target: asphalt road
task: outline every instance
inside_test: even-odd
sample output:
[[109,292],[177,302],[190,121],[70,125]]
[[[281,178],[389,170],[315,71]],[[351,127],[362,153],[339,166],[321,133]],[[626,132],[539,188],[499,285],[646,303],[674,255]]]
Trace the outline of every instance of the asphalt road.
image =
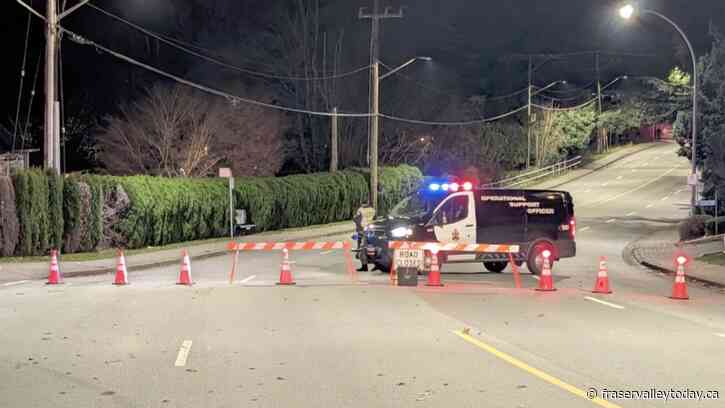
[[[725,294],[719,289],[690,284],[690,301],[669,300],[673,279],[634,266],[624,257],[626,245],[688,214],[687,161],[676,157],[673,145],[662,145],[618,162],[605,169],[561,187],[574,194],[578,225],[578,256],[554,265],[556,293],[533,292],[537,281],[523,269],[524,290],[514,290],[511,271],[500,274],[483,273],[482,265],[444,265],[444,288],[406,288],[389,286],[385,275],[362,272],[356,284],[346,275],[344,257],[338,251],[294,252],[291,256],[296,287],[278,287],[279,253],[242,253],[235,284],[228,284],[232,256],[207,259],[192,264],[193,287],[175,286],[178,268],[167,267],[130,274],[131,286],[113,287],[109,275],[70,279],[62,286],[45,286],[40,281],[0,287],[0,407],[399,407],[557,407],[724,406]],[[719,391],[721,400],[691,401],[587,399],[589,389],[614,391]],[[592,295],[600,255],[607,256],[614,295]]]

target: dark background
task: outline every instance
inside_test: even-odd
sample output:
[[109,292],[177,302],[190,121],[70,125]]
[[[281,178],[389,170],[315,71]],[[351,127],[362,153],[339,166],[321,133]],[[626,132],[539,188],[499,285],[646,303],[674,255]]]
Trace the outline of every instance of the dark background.
[[[464,98],[483,94],[494,96],[508,93],[526,86],[527,59],[515,54],[536,53],[559,53],[600,50],[616,53],[602,55],[601,65],[603,82],[621,74],[663,76],[676,64],[691,72],[687,50],[675,31],[661,20],[648,15],[637,21],[623,22],[616,13],[620,2],[592,0],[514,0],[508,1],[452,0],[382,1],[382,5],[405,6],[405,19],[383,21],[381,35],[381,61],[393,67],[416,55],[434,57],[432,68],[413,66],[405,74],[419,82],[410,82],[410,86],[428,85],[433,92],[452,93]],[[266,72],[280,72],[275,63],[274,52],[267,46],[271,29],[285,30],[279,16],[295,2],[278,0],[255,1],[245,0],[97,0],[93,3],[148,29],[200,45],[238,65]],[[120,103],[131,100],[159,78],[155,75],[65,39],[62,44],[63,89],[67,115],[89,107],[98,116],[116,111]],[[179,75],[214,86],[227,86],[230,76],[250,88],[270,86],[265,80],[224,70],[164,46],[90,8],[85,7],[63,22],[64,26],[102,44]],[[4,47],[1,81],[0,122],[7,127],[15,115],[28,12],[14,1],[8,0],[2,6],[3,16],[2,35]],[[359,6],[371,6],[372,1],[321,1],[321,25],[332,32],[344,32],[345,44],[342,71],[369,64],[369,20],[357,19]],[[708,34],[710,23],[725,29],[725,3],[721,0],[644,0],[641,6],[659,11],[676,21],[689,36],[700,56],[708,51],[711,41]],[[34,124],[42,122],[44,36],[42,21],[32,18],[21,119],[27,110],[29,93],[36,67],[40,67],[32,115]],[[566,79],[575,84],[583,85],[595,79],[593,55],[585,54],[560,59],[546,64],[536,74],[534,82],[542,86],[554,80]],[[367,112],[367,99],[358,96],[341,102],[342,110]],[[44,14],[45,4],[42,0],[33,0],[34,8]],[[367,75],[362,74],[348,80],[367,84]],[[617,55],[618,52],[655,55],[650,57]]]

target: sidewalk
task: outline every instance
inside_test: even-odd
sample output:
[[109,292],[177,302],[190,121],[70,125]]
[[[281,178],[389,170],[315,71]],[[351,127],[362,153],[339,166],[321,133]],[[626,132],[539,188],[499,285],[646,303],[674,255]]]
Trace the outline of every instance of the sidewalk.
[[[667,273],[675,274],[674,255],[678,248],[676,244],[679,238],[676,228],[671,228],[654,233],[633,243],[628,247],[635,261],[646,267]],[[723,251],[723,236],[717,236],[686,242],[681,248],[691,260],[686,269],[686,274],[690,278],[710,284],[720,286],[725,286],[725,268],[697,260],[701,256]]]
[[581,178],[593,173],[637,153],[665,144],[662,142],[649,143],[637,144],[620,149],[612,153],[601,159],[595,160],[568,172],[561,176],[545,180],[540,183],[533,184],[532,187],[540,189],[555,189],[565,184]]
[[[277,242],[292,241],[303,241],[344,234],[352,234],[354,227],[352,221],[319,226],[313,226],[308,228],[265,232],[237,238],[237,242],[260,242],[273,241]],[[45,262],[9,263],[0,264],[0,284],[25,280],[45,279],[48,275],[49,261]],[[126,261],[129,271],[134,271],[181,263],[181,249],[169,249],[159,251],[126,256]],[[87,276],[114,272],[116,267],[116,258],[79,262],[61,261],[60,267],[64,277]],[[227,240],[213,243],[190,245],[187,249],[192,259],[201,259],[227,253]]]

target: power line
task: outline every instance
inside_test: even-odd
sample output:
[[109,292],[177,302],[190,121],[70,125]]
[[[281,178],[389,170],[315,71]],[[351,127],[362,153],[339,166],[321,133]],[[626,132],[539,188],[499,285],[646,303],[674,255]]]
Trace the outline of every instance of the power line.
[[32,16],[30,12],[28,12],[24,46],[20,77],[15,119],[14,126],[12,144],[12,151],[15,151],[17,132],[19,123],[20,113],[24,84],[29,39],[31,26],[31,20]]
[[135,29],[172,47],[210,62],[238,72],[270,79],[306,81],[325,80],[342,78],[357,74],[361,72],[366,71],[370,68],[370,65],[362,67],[356,69],[345,73],[321,76],[317,77],[295,76],[287,76],[262,72],[240,67],[223,61],[219,59],[193,50],[186,46],[182,45],[176,40],[172,40],[167,36],[153,32],[88,2],[88,6],[107,16],[123,23]]
[[25,146],[26,139],[28,134],[28,127],[29,127],[32,110],[33,101],[36,93],[37,81],[41,64],[41,59],[43,52],[42,48],[38,53],[37,63],[30,95],[25,125],[24,126],[23,134],[21,142],[21,149],[19,150],[24,150]]
[[512,111],[503,114],[488,118],[484,118],[468,121],[461,121],[457,122],[453,121],[449,122],[443,121],[427,121],[411,119],[384,114],[380,114],[380,117],[395,121],[413,124],[437,126],[469,126],[478,124],[482,124],[495,121],[511,116],[527,109],[527,104]]
[[141,62],[118,52],[112,50],[69,30],[59,26],[59,29],[69,35],[71,40],[81,45],[86,45],[94,47],[97,51],[102,51],[110,55],[168,78],[191,87],[193,87],[218,96],[224,97],[232,101],[236,101],[258,106],[289,112],[329,117],[335,116],[340,117],[353,117],[357,118],[366,117],[370,117],[371,113],[337,113],[313,111],[277,105],[241,97],[191,81]]
[[593,98],[586,102],[576,106],[567,108],[556,108],[539,105],[534,104],[533,106],[540,109],[548,111],[555,111],[559,112],[576,110],[581,109],[590,105],[599,100],[597,99],[599,98]]

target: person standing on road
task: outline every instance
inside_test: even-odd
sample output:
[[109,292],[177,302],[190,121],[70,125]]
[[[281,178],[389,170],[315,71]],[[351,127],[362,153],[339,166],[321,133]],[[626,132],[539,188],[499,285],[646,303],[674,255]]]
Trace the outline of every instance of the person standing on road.
[[361,263],[361,267],[357,271],[368,271],[368,262],[366,248],[367,238],[366,240],[365,228],[373,221],[375,214],[375,210],[365,201],[357,211],[353,219],[356,227],[357,239],[358,257]]

